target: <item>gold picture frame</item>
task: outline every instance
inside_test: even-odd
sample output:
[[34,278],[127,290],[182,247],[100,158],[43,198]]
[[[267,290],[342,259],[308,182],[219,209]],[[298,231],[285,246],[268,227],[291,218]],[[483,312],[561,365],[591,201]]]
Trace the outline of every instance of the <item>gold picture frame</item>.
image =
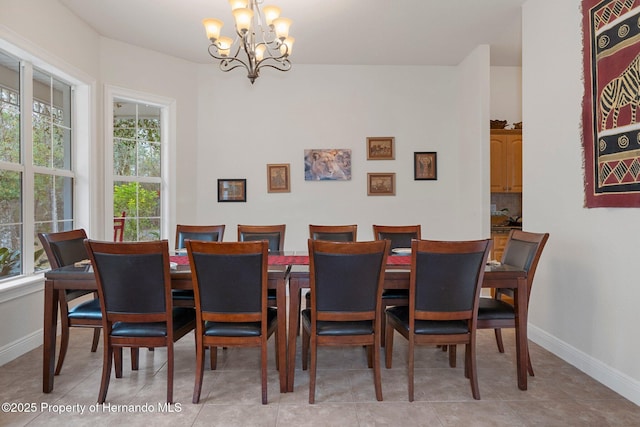
[[267,164],[267,189],[268,193],[281,193],[290,192],[290,164]]
[[367,160],[395,160],[395,137],[367,137]]
[[395,196],[395,189],[396,173],[367,173],[367,181],[368,189],[367,196]]
[[246,202],[246,179],[218,179],[218,202]]

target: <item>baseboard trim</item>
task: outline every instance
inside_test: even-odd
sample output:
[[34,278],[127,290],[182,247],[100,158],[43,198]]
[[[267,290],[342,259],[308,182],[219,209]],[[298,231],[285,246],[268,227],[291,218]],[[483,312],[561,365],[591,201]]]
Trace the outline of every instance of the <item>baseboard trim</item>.
[[530,324],[528,326],[528,338],[533,342],[539,345],[603,384],[610,388],[627,399],[640,406],[640,382],[602,362],[556,338],[556,337],[537,327]]
[[38,329],[38,330],[6,345],[0,348],[0,366],[1,366],[41,346],[43,342],[43,329]]

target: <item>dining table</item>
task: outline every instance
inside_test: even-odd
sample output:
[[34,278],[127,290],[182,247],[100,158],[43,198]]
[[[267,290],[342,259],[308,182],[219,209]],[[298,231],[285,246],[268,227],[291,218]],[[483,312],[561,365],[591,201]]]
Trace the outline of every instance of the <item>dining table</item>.
[[[284,332],[285,339],[277,339],[277,355],[279,362],[279,371],[280,393],[293,392],[294,386],[297,337],[299,333],[299,316],[301,291],[309,287],[309,259],[306,253],[269,253],[268,288],[276,290],[276,297],[278,330]],[[54,377],[58,304],[60,293],[67,289],[97,290],[97,286],[91,265],[71,265],[45,272],[43,355],[43,393],[50,393],[54,386]],[[483,283],[483,288],[513,288],[516,317],[516,342],[518,385],[520,389],[527,390],[527,317],[528,295],[527,272],[520,268],[507,265],[486,265]],[[384,289],[408,289],[411,257],[404,255],[389,255],[387,259],[384,282]],[[169,257],[174,264],[171,270],[171,289],[193,289],[191,274],[188,257],[181,255]],[[287,311],[287,293],[290,297]]]
[[[49,393],[53,390],[56,348],[56,339],[59,293],[69,289],[98,290],[93,269],[89,263],[84,265],[70,265],[45,272],[44,297],[43,370],[43,393]],[[286,331],[286,280],[289,266],[280,264],[270,264],[268,271],[268,289],[276,289],[276,305],[284,309],[278,311],[277,316],[278,330]],[[183,255],[170,256],[172,264],[171,273],[171,289],[193,290],[193,286],[188,257]],[[279,360],[286,361],[286,339],[278,340],[277,356]],[[286,376],[287,372],[283,363],[279,370],[280,392],[286,392]]]

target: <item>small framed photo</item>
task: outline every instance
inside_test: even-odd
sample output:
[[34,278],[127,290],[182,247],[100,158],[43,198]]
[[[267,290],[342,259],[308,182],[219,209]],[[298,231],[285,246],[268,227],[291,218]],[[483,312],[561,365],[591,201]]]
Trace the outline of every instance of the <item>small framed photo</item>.
[[246,179],[218,179],[218,202],[246,202]]
[[414,180],[437,180],[437,152],[414,152]]
[[268,193],[275,193],[290,192],[290,164],[267,164],[267,175]]
[[368,191],[368,196],[391,196],[395,195],[395,173],[367,173]]
[[395,141],[394,137],[367,137],[367,160],[395,160],[395,146],[394,148]]

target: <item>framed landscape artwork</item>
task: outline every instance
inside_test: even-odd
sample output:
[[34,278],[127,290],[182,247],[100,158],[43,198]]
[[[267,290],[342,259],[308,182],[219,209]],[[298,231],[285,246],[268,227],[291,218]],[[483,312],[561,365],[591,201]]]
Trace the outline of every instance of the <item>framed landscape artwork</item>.
[[286,192],[290,192],[290,164],[267,164],[267,174],[268,192],[271,193]]
[[437,180],[437,152],[414,152],[414,180]]
[[218,202],[246,202],[246,179],[218,179]]
[[372,196],[391,196],[395,195],[395,173],[367,173],[368,191],[367,195]]
[[395,140],[393,137],[367,137],[367,160],[395,160],[395,146],[394,148]]
[[351,180],[351,149],[305,149],[304,151],[305,181],[315,181],[336,180],[338,181]]

